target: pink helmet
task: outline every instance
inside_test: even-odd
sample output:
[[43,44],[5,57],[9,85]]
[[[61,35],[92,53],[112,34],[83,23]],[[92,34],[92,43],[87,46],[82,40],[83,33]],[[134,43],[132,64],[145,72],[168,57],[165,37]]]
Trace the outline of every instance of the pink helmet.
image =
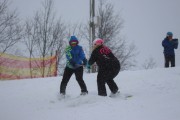
[[104,42],[104,40],[99,38],[97,38],[93,41],[93,45],[102,45]]

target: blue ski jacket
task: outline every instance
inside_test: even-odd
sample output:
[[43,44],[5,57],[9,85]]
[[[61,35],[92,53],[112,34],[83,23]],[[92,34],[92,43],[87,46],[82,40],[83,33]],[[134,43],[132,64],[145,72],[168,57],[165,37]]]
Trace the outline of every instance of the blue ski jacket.
[[176,49],[176,45],[173,41],[169,41],[168,38],[166,38],[162,41],[162,45],[164,48],[164,55],[169,56],[173,55],[174,57],[175,54],[174,49]]
[[77,46],[67,46],[65,50],[67,61],[66,66],[72,69],[75,69],[83,65],[83,61],[87,59],[86,58],[83,50],[81,46],[79,45],[75,45]]

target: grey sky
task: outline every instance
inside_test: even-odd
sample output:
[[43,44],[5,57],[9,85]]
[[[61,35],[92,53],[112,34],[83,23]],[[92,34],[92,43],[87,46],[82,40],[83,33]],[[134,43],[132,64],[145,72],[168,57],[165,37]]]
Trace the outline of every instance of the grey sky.
[[[127,41],[134,42],[138,49],[140,53],[137,57],[137,61],[139,65],[144,63],[143,62],[151,56],[156,62],[159,67],[163,67],[164,61],[163,53],[163,49],[161,43],[164,38],[165,38],[166,32],[171,31],[173,32],[175,37],[180,39],[180,0],[108,0],[113,3],[115,8],[115,12],[120,13],[125,22],[124,23],[124,27],[122,31],[123,35],[126,37]],[[61,16],[63,20],[70,23],[85,22],[89,19],[89,0],[55,0],[55,9],[57,16]],[[17,8],[19,13],[22,18],[25,18],[33,15],[36,10],[40,9],[42,0],[12,0],[12,8]],[[176,65],[180,67],[180,48],[175,51],[176,53]]]

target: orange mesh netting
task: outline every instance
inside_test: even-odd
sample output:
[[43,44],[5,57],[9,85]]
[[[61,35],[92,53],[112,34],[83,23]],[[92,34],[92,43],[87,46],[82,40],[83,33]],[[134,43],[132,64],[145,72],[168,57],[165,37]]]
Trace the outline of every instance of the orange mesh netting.
[[16,56],[8,54],[2,53],[0,53],[0,78],[1,80],[12,79],[17,79],[32,78],[45,77],[56,76],[57,74],[56,60],[56,56],[54,56],[43,58],[29,58]]

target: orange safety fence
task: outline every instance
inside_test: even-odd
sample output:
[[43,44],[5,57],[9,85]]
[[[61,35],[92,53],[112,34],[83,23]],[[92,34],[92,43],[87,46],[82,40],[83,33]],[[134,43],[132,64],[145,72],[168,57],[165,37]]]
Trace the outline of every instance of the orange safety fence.
[[2,53],[0,53],[0,80],[20,79],[30,78],[34,78],[47,77],[56,76],[57,74],[57,59],[56,55],[54,56],[47,57],[43,58],[29,58],[16,56],[8,54]]

